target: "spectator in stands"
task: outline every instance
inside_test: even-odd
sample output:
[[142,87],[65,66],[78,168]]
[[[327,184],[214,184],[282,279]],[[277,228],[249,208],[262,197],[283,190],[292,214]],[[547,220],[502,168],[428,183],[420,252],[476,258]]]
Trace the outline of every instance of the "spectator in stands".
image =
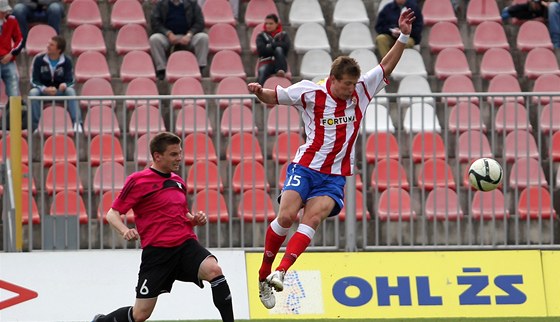
[[[257,83],[249,83],[248,88],[262,103],[294,106],[302,112],[304,123],[312,125],[305,127],[307,142],[300,147],[292,163],[288,166],[285,184],[279,198],[280,205],[278,215],[270,224],[265,234],[265,247],[262,262],[258,274],[260,300],[267,309],[274,308],[276,302],[273,290],[282,291],[284,287],[283,283],[286,272],[303,253],[308,246],[321,223],[328,217],[338,215],[343,207],[345,176],[350,176],[354,170],[354,154],[355,140],[360,129],[361,119],[374,95],[386,85],[388,78],[400,60],[412,31],[414,19],[414,11],[409,7],[400,16],[397,26],[401,32],[394,45],[375,68],[362,74],[358,63],[350,57],[340,56],[332,63],[329,77],[322,85],[305,80],[284,88],[278,86],[274,89],[266,89]],[[296,221],[300,221],[297,230],[288,241],[284,255],[278,267],[272,272],[273,263],[292,226]],[[303,208],[303,215],[299,217],[300,209]]]
[[165,78],[165,71],[169,49],[178,50],[186,49],[195,53],[201,73],[207,64],[208,50],[208,35],[203,32],[205,24],[202,12],[196,0],[160,0],[156,5],[151,14],[151,28],[153,33],[149,39],[152,55],[157,73],[157,77],[161,80]]
[[[32,65],[31,83],[32,87],[28,96],[76,96],[76,92],[73,86],[74,84],[73,67],[71,58],[64,54],[66,43],[65,39],[61,36],[53,36],[48,44],[46,53],[35,55]],[[81,113],[78,103],[76,99],[71,99],[66,102],[74,127],[74,131],[79,133],[82,132],[82,122]],[[43,101],[35,100],[31,100],[32,116],[32,130],[37,129],[42,112]]]
[[13,96],[20,96],[19,83],[19,76],[15,60],[17,56],[23,47],[23,40],[19,25],[15,17],[9,14],[12,10],[12,9],[7,0],[0,0],[0,71],[1,77],[6,87],[6,92],[8,97]]
[[420,44],[423,25],[423,16],[415,0],[395,0],[387,4],[379,13],[375,27],[377,33],[376,42],[376,46],[381,58],[385,56],[400,35],[400,30],[398,26],[400,14],[405,8],[409,8],[414,11],[416,18],[412,29],[412,33],[408,41],[407,48],[411,48],[416,45]]
[[262,85],[271,75],[276,74],[277,76],[284,77],[287,70],[287,55],[291,45],[290,37],[287,32],[282,30],[282,26],[277,15],[275,14],[268,14],[265,19],[263,31],[257,36],[256,41],[257,52],[259,56],[258,67],[258,83]]
[[518,4],[505,7],[501,12],[501,16],[504,23],[510,20],[510,18],[516,18],[522,20],[527,20],[539,18],[548,19],[548,26],[552,42],[555,48],[560,48],[560,3],[554,1],[528,0],[527,3]]
[[62,19],[64,16],[64,8],[59,0],[21,0],[14,6],[13,15],[16,17],[23,35],[24,43],[23,41],[24,47],[26,42],[29,29],[28,27],[28,23],[33,23],[37,22],[46,23],[51,26],[55,30],[57,34],[60,34],[60,26]]
[[[152,165],[148,168],[130,175],[127,179],[120,195],[116,198],[107,214],[107,219],[111,226],[127,241],[140,239],[143,248],[136,290],[136,301],[133,307],[129,306],[120,308],[106,315],[95,315],[93,322],[127,322],[131,321],[142,322],[149,318],[155,307],[159,294],[170,292],[175,281],[191,282],[202,288],[204,280],[210,282],[214,304],[219,311],[224,322],[234,322],[230,288],[214,255],[198,243],[194,227],[207,224],[207,217],[202,211],[192,215],[188,209],[186,184],[181,177],[174,173],[179,170],[182,159],[181,139],[173,133],[163,132],[154,136],[150,143],[150,152],[153,159]],[[134,212],[136,228],[130,228],[121,220],[121,214],[126,214],[132,208]],[[196,310],[196,303],[191,303],[189,310]],[[105,263],[108,270],[112,263]]]

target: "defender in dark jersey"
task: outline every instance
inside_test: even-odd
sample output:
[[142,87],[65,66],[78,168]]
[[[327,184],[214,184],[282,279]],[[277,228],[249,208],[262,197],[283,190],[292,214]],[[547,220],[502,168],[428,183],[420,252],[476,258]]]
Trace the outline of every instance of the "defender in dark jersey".
[[[134,173],[128,177],[122,191],[113,204],[107,215],[108,220],[112,227],[120,233],[126,241],[140,238],[143,249],[136,293],[136,301],[133,307],[122,307],[109,314],[95,316],[93,322],[142,322],[149,318],[155,307],[159,294],[171,292],[172,286],[175,280],[194,283],[203,288],[202,280],[210,281],[214,303],[221,315],[224,322],[234,321],[231,294],[228,284],[216,259],[209,251],[199,244],[193,226],[207,224],[206,215],[202,212],[193,215],[189,211],[186,198],[186,185],[182,178],[173,172],[178,170],[182,159],[181,139],[172,133],[164,132],[155,136],[150,143],[150,151],[154,162],[150,168]],[[121,214],[125,214],[132,208],[135,215],[136,229],[127,227],[121,219]]]

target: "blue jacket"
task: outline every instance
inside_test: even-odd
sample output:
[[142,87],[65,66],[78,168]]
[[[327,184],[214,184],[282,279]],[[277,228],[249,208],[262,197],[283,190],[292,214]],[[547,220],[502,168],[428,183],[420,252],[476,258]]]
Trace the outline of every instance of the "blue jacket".
[[58,88],[61,83],[66,83],[67,87],[72,87],[74,84],[73,67],[71,59],[67,55],[62,54],[55,68],[52,68],[46,53],[36,55],[33,61],[32,68],[31,83],[32,87],[35,87],[42,91],[47,87],[51,87],[52,86]]
[[[378,34],[387,34],[391,35],[390,28],[394,28],[398,27],[398,21],[401,13],[401,9],[394,1],[389,3],[382,9],[378,15],[376,24],[375,29]],[[421,40],[421,36],[423,27],[423,17],[421,12],[415,0],[407,0],[404,7],[410,8],[414,11],[416,18],[414,22],[413,21],[411,36],[414,40],[416,44],[420,44]]]

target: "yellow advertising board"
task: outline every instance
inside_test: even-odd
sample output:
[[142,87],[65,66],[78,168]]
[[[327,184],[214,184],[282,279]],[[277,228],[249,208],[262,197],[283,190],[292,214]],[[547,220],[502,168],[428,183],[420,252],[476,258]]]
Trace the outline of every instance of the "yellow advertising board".
[[560,316],[560,275],[559,271],[560,265],[560,251],[541,251],[544,280],[548,313],[549,316]]
[[[250,253],[246,255],[251,318],[269,319],[296,318],[386,318],[426,317],[500,317],[547,316],[540,251],[468,251],[446,252],[393,252],[341,253],[305,253],[286,275],[284,292],[276,292],[277,305],[271,310],[265,309],[259,301],[257,277],[262,254]],[[277,263],[283,255],[278,254]]]

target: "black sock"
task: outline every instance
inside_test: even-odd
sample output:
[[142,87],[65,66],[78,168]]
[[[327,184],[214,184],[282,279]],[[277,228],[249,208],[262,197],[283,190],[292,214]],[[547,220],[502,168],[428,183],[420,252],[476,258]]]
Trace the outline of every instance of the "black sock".
[[133,316],[132,313],[132,306],[127,306],[129,307],[123,307],[116,310],[108,314],[98,318],[95,322],[134,322]]
[[223,322],[233,322],[234,320],[232,301],[231,293],[227,282],[224,276],[221,275],[210,281],[213,297],[213,301],[215,305],[219,311],[221,315]]

